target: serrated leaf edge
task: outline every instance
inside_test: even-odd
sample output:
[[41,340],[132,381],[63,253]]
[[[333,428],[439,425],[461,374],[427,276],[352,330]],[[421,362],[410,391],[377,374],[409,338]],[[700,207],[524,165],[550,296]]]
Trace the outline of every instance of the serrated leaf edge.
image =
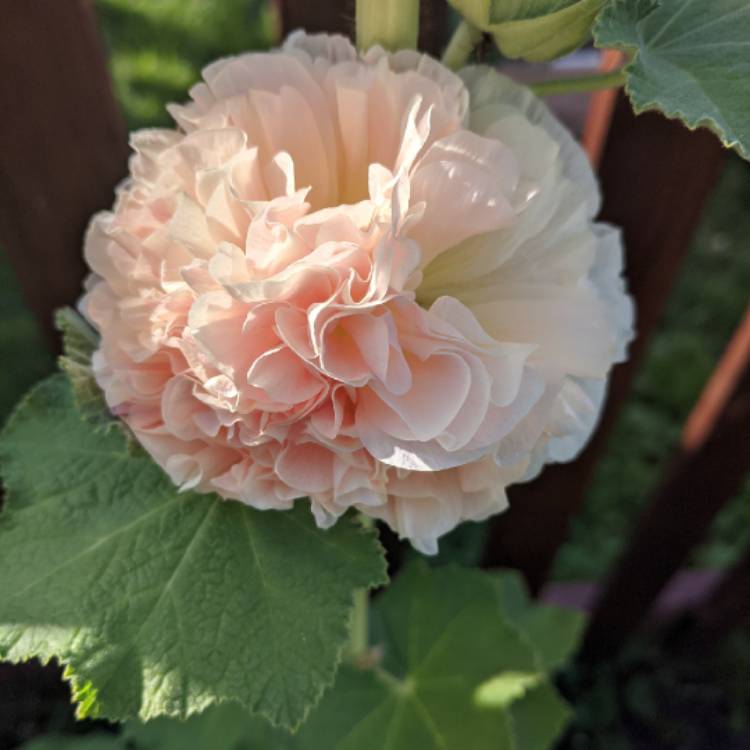
[[[650,111],[656,111],[671,119],[679,120],[687,129],[693,132],[701,128],[707,129],[716,136],[724,147],[735,150],[746,159],[750,160],[750,149],[745,149],[738,138],[729,139],[724,131],[716,120],[710,116],[699,118],[689,116],[679,108],[672,108],[666,107],[653,98],[640,96],[631,88],[631,79],[635,77],[634,71],[640,56],[640,48],[636,45],[624,42],[618,44],[612,43],[600,43],[597,37],[597,31],[602,21],[602,16],[605,6],[600,13],[592,28],[594,44],[597,48],[604,48],[617,49],[628,53],[629,59],[622,69],[626,75],[624,89],[631,103],[634,113],[639,114]],[[661,0],[653,0],[654,5],[647,13],[638,19],[639,23],[661,6]],[[611,5],[624,5],[627,0],[610,0]]]

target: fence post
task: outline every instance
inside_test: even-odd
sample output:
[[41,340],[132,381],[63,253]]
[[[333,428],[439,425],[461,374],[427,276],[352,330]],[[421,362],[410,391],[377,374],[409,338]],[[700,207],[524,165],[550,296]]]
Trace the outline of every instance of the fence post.
[[728,570],[706,599],[694,612],[696,620],[694,634],[695,641],[705,643],[718,640],[735,628],[750,624],[750,550],[747,550],[741,560]]
[[[276,0],[280,18],[283,36],[296,29],[303,28],[309,32],[342,33],[354,39],[355,0],[330,0],[325,3],[312,3],[307,0]],[[443,0],[420,0],[420,28],[418,49],[439,57],[448,35],[448,4]]]
[[82,235],[91,213],[112,204],[114,184],[125,175],[127,154],[126,127],[114,99],[91,0],[24,0],[4,9],[0,38],[0,101],[4,102],[0,125],[0,245],[13,265],[27,302],[49,340],[53,343],[52,315],[55,308],[72,302],[80,295],[84,268],[82,257]]
[[750,431],[750,306],[705,389],[693,413],[695,422],[702,428],[686,432],[691,437],[668,471],[652,502],[645,512],[627,549],[617,565],[593,613],[583,648],[584,656],[593,657],[613,653],[646,616],[658,594],[703,537],[717,513],[738,490],[750,466],[750,451],[746,448]]
[[714,135],[705,130],[690,131],[680,124],[652,111],[635,117],[625,95],[620,93],[601,160],[599,175],[604,200],[601,219],[622,227],[626,250],[626,276],[636,304],[637,336],[631,347],[628,361],[614,369],[604,412],[598,430],[586,450],[571,464],[547,467],[537,481],[510,489],[511,510],[494,520],[484,563],[490,566],[503,565],[520,569],[536,593],[544,583],[558,548],[567,535],[569,522],[581,506],[587,486],[640,363],[647,344],[657,324],[687,248],[723,162],[723,149]]

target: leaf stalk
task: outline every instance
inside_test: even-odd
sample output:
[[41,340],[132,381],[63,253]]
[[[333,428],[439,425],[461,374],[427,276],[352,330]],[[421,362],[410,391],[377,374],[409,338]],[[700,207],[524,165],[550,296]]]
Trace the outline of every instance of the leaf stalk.
[[625,84],[625,73],[623,68],[617,70],[586,76],[551,79],[530,84],[529,88],[539,96],[546,96],[556,94],[562,94],[588,92],[611,88],[617,88]]
[[456,70],[464,66],[467,62],[472,53],[482,38],[482,31],[464,19],[459,24],[448,43],[441,59],[442,63],[447,67],[451,69]]

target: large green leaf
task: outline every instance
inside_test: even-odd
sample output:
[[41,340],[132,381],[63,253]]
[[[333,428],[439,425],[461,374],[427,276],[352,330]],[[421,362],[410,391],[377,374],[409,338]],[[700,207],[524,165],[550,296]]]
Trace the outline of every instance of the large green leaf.
[[[212,737],[211,750],[415,750],[504,750],[548,750],[565,725],[569,712],[552,687],[529,638],[505,616],[503,599],[497,596],[497,579],[494,575],[453,567],[431,570],[418,563],[399,576],[394,584],[373,603],[373,645],[377,666],[360,668],[344,663],[334,684],[295,736],[264,726],[231,706],[220,716],[215,708],[183,725],[164,720],[130,728],[126,733],[140,750],[179,750],[188,737]],[[524,601],[519,603],[527,610],[541,609]]]
[[[431,571],[419,564],[409,569],[373,604],[374,642],[383,659],[375,670],[360,670],[345,664],[341,669],[334,689],[328,692],[299,733],[295,750],[396,750],[489,749],[542,750],[550,746],[567,721],[568,711],[538,667],[540,661],[530,640],[506,618],[498,598],[495,582],[490,574],[450,567]],[[528,727],[529,713],[534,713],[535,732]]]
[[123,431],[94,432],[76,411],[68,382],[58,375],[34,389],[13,416],[0,439],[0,457],[9,498],[0,520],[0,656],[12,660],[56,658],[65,664],[81,714],[121,720],[130,716],[189,715],[217,702],[234,700],[282,725],[295,726],[333,678],[347,632],[354,590],[384,582],[384,558],[374,533],[345,518],[327,533],[316,529],[303,502],[290,512],[262,512],[209,495],[179,494],[161,470],[146,457],[129,455]]
[[550,60],[572,51],[582,44],[590,37],[592,24],[605,0],[448,0],[452,5],[474,25],[493,36],[500,51],[507,57],[538,61]]
[[[347,663],[340,668],[336,681],[296,734],[277,729],[233,704],[218,705],[183,722],[170,719],[128,723],[122,736],[123,750],[182,750],[186,748],[209,748],[213,750],[460,750],[548,750],[564,727],[570,713],[551,684],[534,641],[517,624],[534,612],[545,612],[548,608],[530,604],[513,574],[494,575],[452,567],[434,570],[420,564],[411,567],[373,604],[374,646],[362,669]],[[544,637],[556,641],[559,635],[550,629]]]
[[742,0],[611,0],[600,15],[594,30],[597,46],[623,48],[635,55],[627,68],[627,90],[636,111],[659,109],[670,117],[680,118],[691,128],[707,126],[716,132],[726,146],[736,148],[743,157],[750,158],[750,2]]

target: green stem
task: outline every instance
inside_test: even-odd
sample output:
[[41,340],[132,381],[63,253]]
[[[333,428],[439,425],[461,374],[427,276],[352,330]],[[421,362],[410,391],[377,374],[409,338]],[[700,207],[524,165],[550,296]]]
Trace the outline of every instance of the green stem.
[[546,96],[554,94],[562,94],[594,91],[602,89],[621,87],[625,82],[625,74],[623,68],[609,72],[587,76],[555,79],[530,84],[531,90],[539,96]]
[[465,65],[470,56],[482,37],[482,31],[464,19],[459,24],[448,43],[442,57],[442,63],[447,67],[456,70]]
[[354,604],[350,627],[350,635],[349,648],[351,657],[355,659],[365,653],[369,644],[368,614],[369,602],[369,592],[365,589],[360,589],[355,591],[354,596]]
[[419,0],[356,0],[355,12],[356,22],[356,41],[358,49],[364,51],[375,45],[379,45],[391,51],[416,48],[419,28]]
[[[359,589],[354,592],[354,602],[350,624],[349,655],[355,659],[361,656],[366,652],[369,645],[369,589]],[[360,514],[359,520],[366,529],[370,527],[375,523],[371,517]]]

